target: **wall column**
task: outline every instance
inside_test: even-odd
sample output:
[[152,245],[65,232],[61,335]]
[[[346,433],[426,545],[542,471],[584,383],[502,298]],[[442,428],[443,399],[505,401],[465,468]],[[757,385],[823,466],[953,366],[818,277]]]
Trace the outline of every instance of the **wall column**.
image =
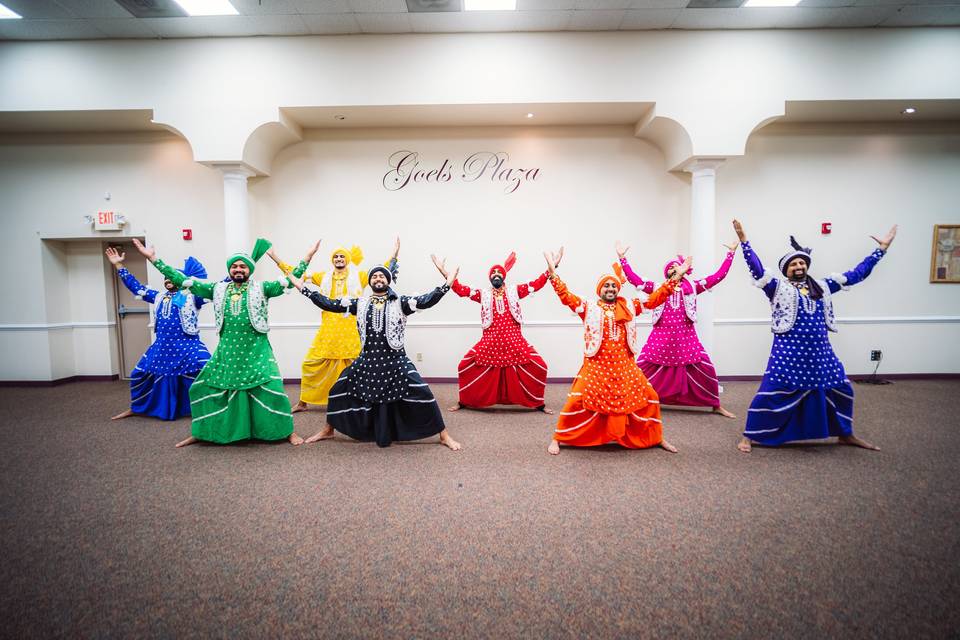
[[[692,174],[689,250],[694,259],[694,278],[698,279],[707,275],[714,266],[717,242],[716,233],[716,172],[723,162],[723,159],[701,159],[692,161],[683,170]],[[714,319],[714,307],[711,294],[698,296],[697,307],[697,332],[704,347],[708,354],[713,351]]]

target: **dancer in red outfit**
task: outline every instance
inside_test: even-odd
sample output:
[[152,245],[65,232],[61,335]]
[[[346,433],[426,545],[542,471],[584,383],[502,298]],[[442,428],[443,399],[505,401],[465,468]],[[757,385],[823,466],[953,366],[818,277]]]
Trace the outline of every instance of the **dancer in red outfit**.
[[451,288],[460,296],[481,304],[482,339],[465,355],[458,368],[459,388],[459,402],[448,409],[455,411],[462,407],[475,408],[487,407],[496,404],[509,404],[535,408],[549,414],[553,412],[544,406],[544,392],[547,374],[547,366],[543,359],[525,339],[521,333],[522,315],[519,301],[542,288],[547,283],[547,273],[542,273],[534,280],[514,286],[505,284],[505,278],[517,259],[512,252],[503,264],[491,266],[488,275],[492,288],[474,289],[455,280]]

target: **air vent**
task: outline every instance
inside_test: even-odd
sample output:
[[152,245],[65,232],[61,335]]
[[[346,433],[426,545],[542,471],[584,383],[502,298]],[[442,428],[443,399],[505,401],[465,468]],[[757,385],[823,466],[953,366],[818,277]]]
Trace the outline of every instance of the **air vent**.
[[154,18],[177,17],[185,17],[189,15],[173,0],[115,0],[116,3],[137,18]]
[[410,13],[450,12],[458,12],[462,10],[462,4],[461,0],[406,0],[406,4]]
[[743,4],[744,0],[691,0],[687,6],[687,8],[704,8],[708,9],[731,8],[738,8]]

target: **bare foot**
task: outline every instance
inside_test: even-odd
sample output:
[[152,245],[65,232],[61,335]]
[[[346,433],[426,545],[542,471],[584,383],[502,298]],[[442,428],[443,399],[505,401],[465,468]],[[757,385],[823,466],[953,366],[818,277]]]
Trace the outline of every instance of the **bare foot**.
[[307,405],[304,401],[300,401],[291,409],[291,413],[295,413],[305,411],[308,409]]
[[713,412],[727,418],[735,419],[737,416],[721,406],[713,408]]
[[750,453],[752,449],[751,442],[748,438],[744,437],[738,442],[737,448],[742,452],[746,453]]
[[458,451],[462,449],[462,445],[458,442],[453,439],[449,434],[447,429],[444,429],[440,434],[440,443],[454,451]]
[[133,410],[129,409],[125,411],[112,417],[111,420],[120,420],[130,416],[133,415]]
[[870,443],[860,439],[855,436],[851,435],[849,436],[841,436],[837,439],[839,444],[853,446],[875,451],[880,451],[880,448]]
[[175,448],[179,448],[191,445],[200,442],[196,437],[191,436],[179,442],[175,446]]
[[305,440],[304,443],[312,443],[317,442],[321,440],[329,439],[334,437],[334,431],[333,427],[327,424],[319,431]]
[[448,411],[454,412],[459,410],[463,407],[458,403],[455,404],[448,407]]
[[674,446],[665,440],[662,440],[659,445],[660,447],[669,452],[673,453],[677,453],[678,449]]
[[288,438],[288,440],[292,445],[296,446],[300,445],[304,443],[304,439],[295,432],[293,432]]
[[539,410],[548,415],[553,415],[555,412],[551,409],[547,407],[545,405],[541,407],[540,406]]
[[551,455],[557,455],[560,453],[560,449],[559,444],[556,440],[552,440],[548,448],[548,453]]

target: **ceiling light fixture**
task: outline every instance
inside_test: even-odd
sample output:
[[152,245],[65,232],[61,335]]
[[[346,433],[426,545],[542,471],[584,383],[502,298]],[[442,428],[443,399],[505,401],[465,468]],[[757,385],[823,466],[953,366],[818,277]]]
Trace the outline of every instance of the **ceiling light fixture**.
[[534,114],[532,113],[527,113],[526,116],[529,119],[534,117]]
[[346,119],[346,117],[345,115],[337,114],[338,115],[334,115],[334,118],[339,121],[342,121]]
[[517,0],[464,0],[464,11],[490,11],[494,10],[505,11],[509,11],[516,10]]
[[901,111],[901,114],[908,115],[910,115],[916,113],[916,108],[911,107],[907,107]]
[[747,0],[741,7],[746,8],[781,7],[794,7],[799,4],[800,0]]
[[237,9],[227,0],[175,0],[175,2],[183,8],[187,12],[189,16],[212,16],[239,15]]
[[0,19],[20,19],[23,17],[2,4],[0,4]]

